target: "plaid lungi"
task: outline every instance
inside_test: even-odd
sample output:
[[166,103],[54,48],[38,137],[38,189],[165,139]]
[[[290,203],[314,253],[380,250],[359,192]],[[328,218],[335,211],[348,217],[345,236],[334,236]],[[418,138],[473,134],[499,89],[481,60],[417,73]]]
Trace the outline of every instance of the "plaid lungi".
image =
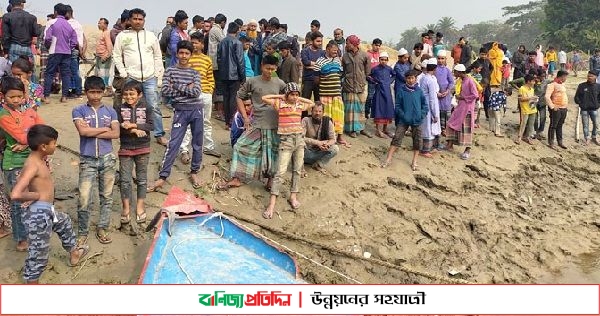
[[460,131],[456,131],[448,126],[446,129],[446,135],[447,133],[446,139],[450,142],[455,145],[465,146],[469,147],[472,146],[473,137],[472,114],[468,113],[464,120]]
[[27,56],[29,60],[33,62],[33,54],[31,48],[31,46],[22,46],[18,44],[12,43],[9,48],[9,59],[12,63],[13,62],[21,56]]
[[447,122],[450,117],[451,113],[451,111],[445,111],[441,110],[440,113],[440,126],[442,131],[446,130]]
[[233,149],[233,153],[230,171],[230,176],[246,182],[253,180],[261,180],[261,177],[274,177],[277,167],[276,161],[279,143],[279,138],[275,129],[261,129],[253,128],[240,136]]
[[44,85],[43,84],[45,76],[45,71],[47,66],[49,53],[47,52],[49,51],[45,50],[40,54],[40,65],[39,72],[40,84]]
[[344,126],[343,130],[348,133],[355,132],[359,132],[363,130],[363,125],[361,121],[360,121],[363,116],[364,108],[364,104],[361,100],[361,94],[344,92],[342,96],[344,105]]
[[112,57],[109,57],[106,61],[102,61],[100,57],[96,56],[95,73],[95,75],[100,77],[102,78],[104,82],[106,87],[109,87],[109,82],[111,73],[112,63]]
[[334,128],[335,134],[343,134],[344,126],[344,104],[341,96],[320,96],[320,101],[323,105],[323,110],[324,116],[327,116],[331,118],[334,124]]

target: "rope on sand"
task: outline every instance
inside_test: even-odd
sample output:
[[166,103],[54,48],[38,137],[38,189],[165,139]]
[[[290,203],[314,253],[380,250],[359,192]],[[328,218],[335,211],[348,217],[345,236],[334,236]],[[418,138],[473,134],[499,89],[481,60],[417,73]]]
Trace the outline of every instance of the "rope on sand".
[[434,274],[424,271],[419,270],[403,264],[399,265],[373,258],[368,258],[351,253],[346,251],[340,250],[324,244],[286,232],[282,230],[264,225],[252,219],[242,217],[227,211],[214,209],[225,214],[226,214],[231,221],[289,251],[309,261],[325,268],[352,281],[361,284],[354,279],[323,265],[288,247],[254,230],[239,222],[239,220],[252,224],[280,236],[305,243],[311,246],[325,250],[331,253],[343,256],[352,259],[364,261],[404,272],[410,274],[421,276],[433,280],[448,284],[474,284],[474,282],[457,278],[451,278]]
[[57,144],[57,148],[68,153],[70,153],[74,155],[79,157],[80,155],[80,153],[79,152],[72,149],[63,145],[59,144]]

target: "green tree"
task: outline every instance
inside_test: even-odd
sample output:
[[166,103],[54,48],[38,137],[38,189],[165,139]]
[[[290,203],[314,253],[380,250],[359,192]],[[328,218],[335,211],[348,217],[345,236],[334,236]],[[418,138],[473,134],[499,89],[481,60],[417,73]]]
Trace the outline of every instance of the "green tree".
[[508,17],[505,23],[513,28],[513,32],[503,39],[510,49],[515,49],[518,45],[522,44],[531,49],[542,41],[542,23],[546,18],[546,14],[544,8],[547,2],[546,0],[536,0],[522,5],[502,7],[504,17]]
[[403,31],[400,36],[400,40],[396,46],[394,48],[398,50],[401,48],[405,48],[406,49],[410,52],[412,49],[415,43],[421,42],[421,36],[420,36],[422,32],[418,29],[418,28],[414,27],[413,28]]
[[545,36],[551,44],[569,49],[579,49],[590,50],[598,46],[600,42],[598,31],[600,29],[599,12],[598,7],[599,3],[598,0],[548,0],[544,8],[545,18],[542,28],[546,31]]
[[456,27],[456,20],[451,17],[442,17],[437,23],[436,30],[443,34],[445,38],[445,42],[450,44],[456,42],[458,38],[458,31]]

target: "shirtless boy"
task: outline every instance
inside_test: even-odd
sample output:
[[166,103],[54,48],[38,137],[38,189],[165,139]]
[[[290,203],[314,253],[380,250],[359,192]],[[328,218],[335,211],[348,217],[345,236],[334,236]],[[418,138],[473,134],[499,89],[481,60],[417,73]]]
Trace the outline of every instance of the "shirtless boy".
[[28,256],[26,260],[23,275],[26,283],[33,284],[38,283],[41,275],[47,266],[50,247],[50,239],[53,231],[57,233],[62,243],[64,249],[70,253],[68,266],[77,266],[90,250],[88,245],[77,246],[70,217],[64,213],[55,211],[53,206],[54,196],[54,186],[49,168],[46,164],[45,157],[54,153],[58,136],[58,132],[50,126],[39,124],[30,128],[27,135],[28,144],[32,151],[25,162],[22,172],[11,193],[10,199],[32,203],[22,217],[27,232],[29,243]]

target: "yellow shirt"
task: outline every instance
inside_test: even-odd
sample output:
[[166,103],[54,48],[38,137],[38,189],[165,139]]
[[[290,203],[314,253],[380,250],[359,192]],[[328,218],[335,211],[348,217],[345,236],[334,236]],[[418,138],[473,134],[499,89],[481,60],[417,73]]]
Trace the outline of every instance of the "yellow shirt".
[[[537,110],[536,103],[527,100],[525,101],[521,101],[519,102],[521,111],[521,114],[528,115],[537,113]],[[528,98],[534,97],[534,91],[533,87],[529,87],[526,85],[521,86],[519,89],[518,95],[520,99],[521,98],[523,97]]]
[[213,72],[212,61],[210,57],[204,54],[200,53],[201,54],[192,54],[189,60],[189,63],[192,69],[196,70],[200,74],[201,82],[201,89],[203,93],[208,94],[212,94],[214,90],[215,86],[215,82]]
[[556,51],[547,51],[546,54],[546,58],[548,62],[556,62],[557,60],[557,55]]

